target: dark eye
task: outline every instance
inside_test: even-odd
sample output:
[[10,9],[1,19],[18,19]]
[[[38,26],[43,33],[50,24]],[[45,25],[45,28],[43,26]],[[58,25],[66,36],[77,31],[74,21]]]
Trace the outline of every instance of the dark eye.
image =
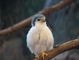
[[40,19],[36,19],[39,21],[40,21]]

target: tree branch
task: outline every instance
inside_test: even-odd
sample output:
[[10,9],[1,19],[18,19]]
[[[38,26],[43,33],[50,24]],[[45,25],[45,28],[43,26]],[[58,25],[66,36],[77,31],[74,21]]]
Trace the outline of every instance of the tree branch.
[[[45,15],[50,14],[51,14],[56,11],[61,9],[72,3],[72,2],[76,0],[64,0],[60,2],[59,3],[45,9],[37,13],[41,13]],[[10,27],[6,29],[2,30],[0,30],[0,35],[5,35],[14,31],[17,31],[23,27],[29,25],[31,21],[32,16],[28,18]]]
[[[49,56],[45,57],[45,59],[44,60],[49,60],[56,56],[57,55],[61,53],[72,49],[76,49],[79,48],[79,39],[75,39],[75,40],[70,41],[60,45],[50,51],[46,52],[48,55]],[[34,60],[43,60],[42,57],[38,58],[40,59],[35,58]]]

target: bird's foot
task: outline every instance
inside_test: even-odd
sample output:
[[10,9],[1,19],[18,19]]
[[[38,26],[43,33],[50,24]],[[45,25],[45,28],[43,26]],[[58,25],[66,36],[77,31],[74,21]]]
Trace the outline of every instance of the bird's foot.
[[35,57],[38,59],[39,59],[41,56],[44,60],[45,56],[48,56],[48,54],[44,52],[40,53],[42,54],[37,54],[39,55]]
[[42,52],[41,56],[44,60],[45,56],[48,56],[48,54],[44,52]]

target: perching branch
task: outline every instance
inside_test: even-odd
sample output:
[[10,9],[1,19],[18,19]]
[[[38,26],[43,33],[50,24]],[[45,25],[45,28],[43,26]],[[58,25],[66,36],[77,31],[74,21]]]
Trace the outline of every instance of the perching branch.
[[[46,56],[44,60],[49,60],[61,53],[72,49],[76,49],[79,48],[79,39],[75,39],[75,40],[70,41],[60,45],[50,51],[47,52],[48,56],[47,57]],[[43,60],[41,57],[39,59],[35,58],[34,60]]]
[[[60,2],[59,3],[45,9],[37,13],[41,13],[45,15],[50,14],[51,14],[56,11],[61,9],[72,3],[72,2],[76,0],[64,0]],[[2,30],[0,30],[0,35],[5,35],[10,33],[14,31],[17,31],[25,26],[29,25],[31,21],[32,16],[28,18],[10,27],[6,29]]]

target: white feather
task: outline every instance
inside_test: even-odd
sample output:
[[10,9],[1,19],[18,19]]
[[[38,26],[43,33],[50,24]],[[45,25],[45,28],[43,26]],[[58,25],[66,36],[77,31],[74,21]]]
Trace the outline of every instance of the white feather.
[[52,48],[53,50],[54,40],[53,35],[49,28],[47,27],[46,23],[47,22],[43,23],[36,22],[37,24],[29,30],[28,34],[27,35],[27,46],[30,50],[30,51],[36,55],[38,55],[40,53],[51,50]]

